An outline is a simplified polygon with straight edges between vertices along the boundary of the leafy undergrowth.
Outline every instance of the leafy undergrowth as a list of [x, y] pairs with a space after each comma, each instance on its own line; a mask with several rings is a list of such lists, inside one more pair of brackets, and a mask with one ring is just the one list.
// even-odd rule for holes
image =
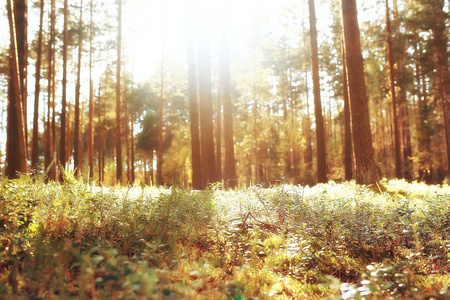
[[56, 183], [44, 184], [42, 180], [24, 177], [15, 181], [1, 180], [0, 186], [0, 294], [2, 299], [309, 299], [377, 299], [386, 298], [423, 299], [449, 299], [450, 292], [450, 188], [397, 181], [383, 182], [388, 191], [382, 192], [376, 187], [362, 187], [351, 183], [339, 184], [331, 183], [309, 187], [282, 185], [270, 188], [254, 187], [225, 192], [217, 187], [205, 192], [149, 188], [99, 187], [71, 179], [63, 185]]

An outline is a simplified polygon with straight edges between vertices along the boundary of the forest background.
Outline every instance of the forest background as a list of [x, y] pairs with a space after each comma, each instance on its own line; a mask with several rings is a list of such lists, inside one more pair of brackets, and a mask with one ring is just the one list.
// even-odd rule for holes
[[[23, 106], [27, 120], [23, 124], [28, 171], [47, 172], [49, 179], [62, 178], [59, 162], [68, 170], [108, 185], [118, 183], [154, 184], [201, 188], [214, 181], [222, 181], [228, 186], [288, 181], [293, 183], [312, 184], [329, 180], [340, 181], [352, 179], [355, 167], [350, 136], [350, 116], [345, 110], [345, 99], [347, 94], [340, 1], [316, 1], [318, 53], [319, 98], [315, 95], [313, 33], [308, 2], [293, 1], [233, 1], [225, 3], [210, 1], [113, 1], [52, 1], [29, 1], [26, 17], [28, 31], [25, 45], [27, 62], [20, 66]], [[369, 113], [367, 121], [370, 125], [378, 176], [438, 183], [449, 177], [449, 108], [450, 82], [448, 45], [449, 1], [395, 0], [391, 1], [359, 1], [358, 11]], [[2, 30], [0, 78], [2, 114], [1, 164], [5, 166], [7, 120], [12, 115], [7, 113], [9, 37]], [[8, 11], [4, 6], [1, 27], [7, 29]], [[20, 12], [16, 11], [17, 25], [20, 29]], [[28, 1], [15, 0], [16, 8]], [[226, 151], [231, 133], [232, 150]], [[196, 108], [192, 101], [198, 97], [200, 106]], [[201, 175], [198, 183], [194, 182], [196, 173]], [[195, 154], [202, 154], [196, 163]], [[195, 142], [201, 151], [195, 151]]]

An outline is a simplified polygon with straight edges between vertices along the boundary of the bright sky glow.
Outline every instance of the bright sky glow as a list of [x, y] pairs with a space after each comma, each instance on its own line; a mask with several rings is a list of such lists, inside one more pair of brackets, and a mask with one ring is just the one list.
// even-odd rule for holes
[[265, 14], [274, 17], [281, 13], [283, 5], [295, 2], [291, 0], [232, 0], [222, 1], [214, 0], [210, 1], [206, 0], [153, 0], [147, 1], [131, 0], [129, 9], [124, 16], [124, 29], [129, 32], [126, 45], [131, 48], [129, 53], [133, 55], [133, 68], [136, 81], [147, 79], [154, 73], [157, 63], [161, 58], [162, 43], [164, 43], [164, 55], [167, 60], [185, 61], [186, 52], [186, 21], [188, 4], [196, 21], [209, 16], [213, 36], [212, 43], [218, 42], [213, 38], [217, 33], [217, 21], [221, 14], [228, 14], [229, 25], [230, 45], [233, 51], [243, 51], [254, 30], [258, 17]]
[[[265, 33], [268, 28], [280, 35], [297, 33], [283, 33], [282, 16], [286, 7], [292, 7], [292, 13], [303, 21], [306, 31], [309, 27], [307, 1], [289, 0], [123, 0], [123, 55], [124, 65], [123, 69], [127, 72], [133, 72], [134, 82], [140, 82], [154, 78], [161, 63], [162, 51], [164, 44], [164, 61], [170, 63], [185, 66], [186, 62], [186, 22], [188, 7], [192, 12], [194, 19], [198, 22], [207, 17], [211, 25], [213, 60], [217, 60], [218, 30], [219, 18], [224, 15], [228, 21], [231, 60], [235, 57], [252, 57], [252, 49], [248, 43], [256, 32]], [[318, 34], [319, 42], [330, 34], [329, 26], [332, 22], [330, 12], [329, 1], [316, 0], [316, 7]], [[0, 7], [0, 48], [9, 48], [9, 28], [5, 5]], [[29, 43], [37, 37], [39, 14], [39, 9], [29, 1]], [[34, 60], [30, 58], [28, 72], [28, 107], [33, 107], [34, 95]], [[74, 101], [75, 62], [76, 50], [73, 50], [73, 62], [69, 63], [69, 75], [68, 98], [70, 102]], [[112, 22], [113, 28], [117, 10], [116, 0], [107, 0], [107, 5], [101, 9], [107, 10]], [[82, 102], [88, 101], [88, 72], [86, 68], [82, 73]], [[98, 79], [105, 70], [106, 66], [104, 62], [98, 62], [94, 71], [94, 81]], [[85, 56], [83, 58], [84, 67], [87, 68], [88, 58], [88, 41], [84, 45]], [[48, 29], [48, 22], [49, 1], [45, 1], [46, 11], [44, 30]], [[5, 138], [3, 130], [0, 134], [0, 147], [4, 153]], [[6, 93], [0, 93], [1, 103], [6, 109]], [[363, 10], [359, 8], [360, 22], [366, 20], [370, 14], [361, 15]], [[28, 116], [28, 123], [31, 129], [33, 114], [30, 108]], [[89, 23], [89, 12], [85, 9], [84, 18], [85, 25]], [[62, 17], [59, 13], [57, 27], [62, 31]], [[104, 59], [106, 55], [98, 53], [94, 56]], [[79, 1], [71, 0], [68, 4], [73, 5]], [[58, 86], [57, 97], [61, 95], [60, 86]], [[78, 15], [78, 11], [71, 11], [74, 17]], [[87, 7], [89, 0], [85, 0], [83, 4]], [[57, 0], [57, 7], [62, 6], [61, 2]], [[109, 64], [116, 59], [109, 57]], [[298, 32], [302, 32], [304, 28], [298, 28]], [[44, 106], [40, 105], [42, 115]], [[359, 5], [365, 1], [358, 1]], [[58, 57], [59, 63], [62, 58]]]

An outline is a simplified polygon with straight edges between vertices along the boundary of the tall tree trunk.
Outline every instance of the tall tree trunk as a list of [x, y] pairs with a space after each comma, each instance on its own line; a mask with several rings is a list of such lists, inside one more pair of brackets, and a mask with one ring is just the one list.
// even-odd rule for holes
[[200, 144], [199, 121], [198, 93], [197, 88], [197, 76], [195, 42], [195, 38], [194, 33], [195, 29], [193, 25], [193, 18], [191, 14], [188, 15], [187, 34], [188, 34], [187, 41], [188, 78], [189, 90], [189, 108], [190, 122], [191, 144], [192, 170], [192, 188], [200, 190], [205, 188], [202, 179], [201, 155]]
[[24, 122], [25, 122], [21, 88], [22, 82], [20, 68], [19, 57], [23, 56], [18, 47], [17, 41], [18, 37], [16, 30], [15, 16], [13, 10], [13, 6], [14, 4], [12, 0], [8, 0], [7, 5], [10, 33], [10, 73], [8, 95], [8, 106], [7, 110], [8, 114], [7, 129], [7, 164], [6, 175], [11, 179], [16, 177], [18, 173], [23, 173], [27, 172], [27, 147]]
[[[290, 137], [290, 129], [288, 125], [288, 117], [287, 98], [288, 96], [286, 91], [288, 88], [288, 83], [287, 76], [283, 71], [284, 80], [282, 79], [286, 84], [283, 89], [282, 92], [283, 116], [283, 124], [285, 144], [284, 158], [285, 164], [285, 177], [289, 178], [292, 172], [291, 148]], [[257, 144], [256, 142], [258, 133], [255, 126], [254, 130], [255, 140], [255, 147], [257, 150]], [[254, 117], [254, 122], [256, 125], [256, 106], [255, 104], [255, 110], [253, 115]], [[254, 95], [255, 103], [256, 104], [256, 99], [256, 95]], [[255, 83], [253, 89], [255, 92]]]
[[79, 33], [78, 34], [78, 54], [77, 75], [76, 84], [75, 107], [75, 115], [74, 138], [74, 160], [75, 176], [80, 176], [81, 172], [80, 155], [81, 157], [80, 148], [80, 99], [81, 77], [81, 66], [82, 52], [83, 28], [83, 23], [82, 19], [83, 13], [83, 1], [81, 0], [80, 5]]
[[[126, 153], [126, 157], [127, 173], [126, 171], [127, 177], [127, 184], [131, 184], [131, 177], [130, 156], [130, 137], [129, 139], [130, 131], [130, 125], [128, 112], [129, 108], [127, 103], [124, 104], [125, 122], [125, 131], [124, 133], [125, 137]], [[125, 96], [127, 93], [126, 89], [127, 85], [125, 83], [125, 92], [124, 90]]]
[[[28, 0], [14, 0], [14, 9], [16, 32], [16, 46], [18, 50], [18, 56], [20, 79], [21, 98], [22, 104], [23, 114], [24, 131], [26, 143], [28, 143], [27, 116], [27, 82], [28, 50], [28, 44], [27, 40], [28, 36], [27, 32], [28, 22]], [[26, 154], [28, 158], [28, 146], [26, 146]]]
[[[131, 179], [130, 183], [134, 185], [135, 179], [135, 152], [134, 131], [134, 103], [135, 102], [131, 101], [130, 106], [130, 153], [131, 157], [130, 166], [131, 167], [130, 171], [131, 175]], [[131, 94], [133, 94], [134, 84], [134, 80], [132, 80], [132, 89]]]
[[216, 161], [217, 181], [221, 182], [222, 180], [222, 154], [221, 150], [222, 146], [222, 109], [223, 103], [221, 95], [217, 97], [216, 118]]
[[57, 164], [55, 158], [55, 144], [56, 140], [55, 133], [56, 132], [55, 125], [55, 120], [54, 89], [54, 56], [55, 34], [55, 0], [51, 0], [50, 25], [49, 32], [50, 30], [50, 38], [48, 48], [48, 71], [47, 75], [48, 87], [48, 102], [47, 115], [46, 138], [45, 169], [48, 173], [48, 179], [52, 180], [56, 180], [56, 166]]
[[[426, 81], [424, 73], [423, 61], [422, 59], [422, 63], [418, 63], [418, 85], [420, 90], [419, 95], [418, 105], [419, 109], [418, 140], [419, 150], [419, 180], [427, 182], [431, 181], [432, 172], [431, 149], [431, 134], [429, 124], [427, 121], [429, 117], [430, 110], [428, 102], [428, 94], [426, 86]], [[418, 49], [416, 49], [417, 56], [416, 60], [420, 61], [420, 56], [423, 51], [419, 41], [418, 44]]]
[[343, 67], [342, 65], [343, 73], [343, 88], [344, 110], [344, 162], [345, 176], [345, 180], [350, 181], [353, 177], [353, 173], [352, 142], [351, 123], [351, 119], [349, 97], [348, 89], [347, 72], [346, 61], [344, 40], [342, 35], [342, 45]]
[[40, 0], [40, 16], [38, 38], [37, 59], [36, 64], [35, 87], [34, 115], [33, 122], [32, 152], [31, 163], [31, 167], [34, 173], [38, 173], [38, 137], [39, 133], [38, 129], [39, 109], [40, 80], [41, 76], [42, 45], [43, 26], [44, 6], [45, 0]]
[[395, 75], [394, 71], [395, 69], [393, 55], [392, 51], [391, 30], [391, 24], [389, 10], [389, 0], [385, 0], [386, 10], [386, 30], [387, 36], [388, 56], [390, 75], [390, 88], [392, 100], [392, 108], [394, 131], [394, 148], [395, 162], [396, 178], [403, 178], [402, 169], [402, 160], [400, 138], [400, 134], [398, 117], [397, 108], [397, 101], [395, 85]]
[[66, 159], [67, 163], [69, 161], [72, 154], [73, 147], [72, 142], [72, 134], [73, 132], [71, 116], [72, 118], [72, 110], [73, 106], [72, 103], [68, 102], [67, 105], [66, 124], [67, 124], [66, 129], [66, 141], [65, 146], [66, 150]]
[[397, 55], [398, 57], [396, 62], [398, 66], [396, 76], [398, 88], [398, 100], [397, 102], [400, 133], [400, 143], [403, 149], [402, 157], [403, 161], [402, 168], [403, 166], [403, 179], [412, 180], [413, 176], [413, 170], [412, 147], [410, 129], [410, 125], [408, 108], [407, 97], [407, 90], [406, 86], [408, 83], [405, 74], [407, 74], [406, 66], [407, 62], [406, 60], [407, 56], [406, 49], [401, 45], [405, 43], [404, 36], [400, 30], [400, 24], [401, 20], [399, 18], [397, 0], [393, 0], [393, 13], [395, 22], [391, 24], [391, 30], [398, 38], [399, 50]]
[[254, 184], [259, 184], [260, 182], [260, 176], [259, 169], [260, 165], [259, 152], [259, 148], [258, 150], [259, 143], [258, 136], [259, 134], [257, 126], [258, 115], [257, 113], [258, 109], [258, 105], [256, 95], [256, 89], [254, 85], [253, 90], [253, 99], [254, 103], [252, 112], [253, 118], [253, 128], [254, 150], [255, 169], [254, 174]]
[[212, 183], [216, 181], [216, 170], [213, 125], [213, 115], [211, 81], [211, 55], [210, 34], [208, 26], [205, 24], [201, 28], [199, 36], [199, 45], [197, 58], [198, 62], [199, 92], [200, 114], [201, 141], [202, 169], [202, 174], [203, 186], [207, 186], [208, 183]]
[[361, 53], [361, 49], [359, 27], [357, 17], [356, 0], [342, 0], [342, 7], [343, 23], [345, 43], [350, 102], [350, 107], [352, 118], [352, 129], [355, 157], [356, 169], [355, 178], [357, 184], [366, 184], [375, 183], [378, 179], [372, 142], [372, 136], [370, 126], [369, 113], [364, 74], [363, 61]]
[[317, 34], [316, 24], [315, 9], [314, 0], [309, 0], [310, 33], [311, 43], [312, 74], [313, 80], [314, 101], [315, 107], [316, 131], [317, 155], [317, 170], [318, 182], [321, 183], [327, 182], [326, 150], [325, 141], [325, 136], [321, 102], [320, 95], [320, 85], [319, 78], [318, 57]]
[[121, 58], [122, 36], [122, 0], [118, 0], [118, 28], [117, 51], [117, 68], [116, 91], [116, 126], [115, 130], [116, 156], [116, 182], [121, 185], [122, 181], [122, 165], [121, 132], [121, 96]]
[[89, 78], [90, 82], [89, 97], [89, 114], [88, 137], [88, 149], [89, 177], [92, 181], [94, 177], [94, 156], [93, 158], [94, 150], [94, 135], [93, 131], [94, 125], [94, 91], [92, 75], [93, 63], [93, 53], [94, 49], [92, 44], [93, 42], [94, 27], [93, 18], [93, 0], [90, 0], [90, 22], [89, 45]]
[[164, 41], [162, 41], [161, 58], [160, 82], [160, 97], [159, 110], [158, 117], [159, 115], [158, 126], [158, 134], [157, 141], [158, 139], [157, 158], [157, 172], [156, 177], [157, 184], [161, 186], [164, 185], [163, 175], [162, 171], [163, 167], [163, 117], [164, 95]]
[[305, 77], [306, 99], [306, 108], [307, 110], [303, 125], [303, 130], [305, 137], [306, 143], [306, 147], [304, 153], [304, 162], [306, 166], [305, 171], [305, 175], [306, 173], [308, 177], [306, 180], [308, 184], [313, 184], [313, 180], [311, 175], [313, 171], [312, 168], [313, 162], [312, 147], [311, 116], [309, 107], [309, 93], [307, 81], [308, 72], [305, 70]]
[[440, 11], [436, 11], [434, 4], [432, 8], [433, 18], [433, 31], [436, 51], [437, 59], [438, 74], [439, 78], [439, 84], [438, 88], [441, 101], [441, 105], [443, 121], [444, 132], [445, 146], [446, 157], [447, 163], [447, 177], [450, 178], [450, 133], [448, 117], [448, 109], [447, 96], [445, 92], [445, 88], [444, 73], [448, 73], [448, 70], [442, 67], [444, 63], [448, 68], [448, 64], [443, 61], [447, 59], [446, 45], [442, 46], [441, 41], [443, 38], [444, 33], [442, 28], [445, 28], [445, 23], [443, 26], [442, 22], [438, 25], [438, 21], [436, 13], [439, 12], [442, 13], [443, 7], [438, 8]]
[[230, 188], [235, 188], [237, 185], [236, 168], [234, 148], [234, 140], [233, 123], [231, 95], [230, 69], [229, 66], [229, 43], [228, 32], [225, 19], [222, 20], [220, 35], [220, 48], [219, 67], [223, 106], [224, 128], [225, 159], [224, 174], [225, 185]]
[[[60, 138], [59, 161], [62, 168], [66, 168], [67, 157], [66, 152], [66, 116], [66, 110], [67, 102], [66, 98], [67, 94], [67, 63], [68, 41], [68, 7], [68, 0], [64, 0], [64, 19], [63, 42], [63, 74], [62, 89], [63, 87], [62, 102], [61, 121]], [[59, 175], [59, 180], [62, 182], [64, 179], [62, 169]]]
[[[83, 140], [84, 126], [85, 121], [84, 118], [84, 113], [81, 113], [80, 120], [80, 138], [79, 147], [80, 151], [79, 162], [79, 174], [83, 175], [84, 157], [84, 138]], [[85, 105], [84, 101], [81, 105], [81, 112], [84, 112], [85, 110]]]

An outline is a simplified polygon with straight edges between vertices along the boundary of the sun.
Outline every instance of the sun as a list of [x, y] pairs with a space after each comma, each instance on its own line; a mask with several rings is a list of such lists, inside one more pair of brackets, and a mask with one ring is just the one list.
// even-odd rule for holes
[[213, 49], [219, 47], [218, 34], [219, 19], [223, 18], [227, 22], [230, 39], [230, 47], [234, 53], [244, 51], [248, 46], [248, 42], [254, 32], [259, 18], [263, 15], [268, 15], [275, 19], [280, 13], [283, 6], [295, 2], [291, 0], [282, 0], [278, 1], [268, 0], [154, 0], [147, 1], [130, 0], [125, 7], [123, 20], [124, 26], [123, 30], [125, 39], [124, 44], [125, 50], [131, 58], [131, 67], [136, 81], [149, 80], [151, 76], [157, 72], [162, 60], [182, 63], [186, 61], [187, 27], [187, 18], [190, 13], [197, 26], [208, 26], [212, 36], [211, 41]]

